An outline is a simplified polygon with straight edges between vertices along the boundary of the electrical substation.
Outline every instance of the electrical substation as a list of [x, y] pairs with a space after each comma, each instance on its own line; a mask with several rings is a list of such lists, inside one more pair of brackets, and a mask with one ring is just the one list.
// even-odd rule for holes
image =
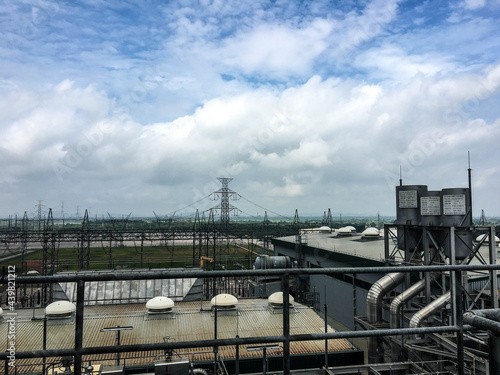
[[[0, 228], [0, 239], [5, 255], [19, 260], [20, 268], [16, 273], [14, 298], [8, 299], [7, 285], [2, 288], [0, 334], [7, 338], [12, 331], [9, 312], [15, 311], [15, 366], [11, 366], [9, 348], [0, 357], [5, 364], [3, 373], [124, 374], [140, 373], [173, 374], [318, 373], [327, 374], [500, 374], [500, 315], [498, 311], [497, 240], [495, 226], [473, 224], [470, 179], [469, 187], [431, 190], [425, 185], [400, 185], [395, 187], [396, 221], [378, 228], [333, 227], [330, 209], [314, 226], [301, 224], [297, 210], [294, 219], [287, 223], [270, 221], [266, 214], [263, 223], [244, 226], [228, 219], [240, 210], [229, 202], [242, 197], [227, 187], [231, 179], [219, 178], [223, 188], [213, 193], [220, 205], [196, 214], [190, 221], [159, 217], [140, 224], [129, 219], [90, 220], [87, 211], [78, 225], [58, 222], [50, 212], [41, 222], [24, 217], [20, 220], [10, 220]], [[178, 243], [189, 247], [189, 255], [180, 267], [148, 267], [145, 247], [155, 245], [161, 257], [175, 261]], [[237, 256], [229, 249], [246, 244], [245, 256], [251, 266], [228, 269], [223, 260]], [[136, 267], [117, 267], [119, 247], [136, 249]], [[77, 269], [62, 269], [58, 249], [73, 245]], [[29, 273], [29, 253], [37, 247], [42, 249], [43, 258], [39, 273]], [[108, 269], [96, 270], [91, 267], [95, 252], [108, 255]], [[4, 283], [8, 282], [8, 272], [4, 272]]]

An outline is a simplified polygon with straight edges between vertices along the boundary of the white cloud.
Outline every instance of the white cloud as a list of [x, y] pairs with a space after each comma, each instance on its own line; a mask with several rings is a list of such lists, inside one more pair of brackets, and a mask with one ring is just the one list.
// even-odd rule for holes
[[241, 69], [246, 75], [257, 72], [279, 77], [309, 73], [315, 59], [327, 48], [326, 40], [333, 27], [332, 23], [321, 19], [316, 19], [306, 27], [295, 29], [285, 24], [280, 25], [272, 24], [263, 24], [248, 32], [241, 33], [233, 38], [227, 39], [224, 44], [221, 54], [224, 63], [231, 67]]
[[[170, 3], [157, 9], [129, 3], [94, 9], [77, 17], [80, 5], [60, 5], [48, 19], [10, 7], [7, 13], [21, 19], [38, 20], [39, 33], [28, 37], [13, 27], [0, 44], [5, 67], [0, 76], [0, 187], [3, 192], [0, 215], [25, 210], [25, 203], [44, 198], [46, 205], [58, 206], [61, 200], [93, 209], [149, 215], [170, 212], [202, 198], [220, 187], [215, 176], [235, 177], [231, 187], [263, 206], [285, 214], [297, 209], [319, 213], [328, 207], [345, 212], [377, 212], [394, 214], [394, 190], [400, 165], [404, 166], [405, 183], [432, 184], [439, 188], [462, 185], [466, 151], [471, 151], [475, 170], [475, 201], [500, 213], [499, 203], [491, 202], [491, 186], [497, 186], [499, 150], [494, 140], [499, 139], [500, 117], [497, 106], [500, 82], [496, 18], [464, 16], [455, 23], [450, 23], [445, 12], [440, 23], [428, 24], [438, 16], [422, 7], [417, 23], [407, 19], [407, 3], [374, 1], [359, 10], [341, 3], [338, 8], [287, 2], [272, 4], [212, 1], [197, 7], [187, 1], [184, 9]], [[146, 12], [132, 23], [125, 15], [137, 8]], [[106, 25], [96, 12], [101, 9], [109, 21]]]

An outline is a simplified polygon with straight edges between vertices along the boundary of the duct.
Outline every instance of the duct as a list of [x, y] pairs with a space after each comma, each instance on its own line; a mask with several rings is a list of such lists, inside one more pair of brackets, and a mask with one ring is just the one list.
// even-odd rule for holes
[[[403, 292], [393, 300], [390, 306], [390, 328], [400, 328], [401, 312], [401, 308], [402, 304], [409, 301], [419, 294], [419, 293], [425, 289], [425, 279], [423, 279], [418, 282]], [[438, 277], [439, 273], [431, 273], [430, 278], [431, 281], [435, 280]]]
[[[404, 273], [390, 273], [385, 276], [373, 284], [368, 293], [367, 298], [367, 317], [368, 323], [375, 324], [382, 320], [382, 304], [384, 296], [393, 289], [404, 281]], [[368, 359], [369, 363], [379, 363], [383, 361], [384, 354], [383, 347], [380, 338], [370, 338], [368, 345]]]
[[373, 284], [368, 293], [367, 298], [367, 319], [369, 323], [374, 324], [382, 320], [382, 303], [383, 299], [386, 294], [404, 281], [404, 273], [390, 273], [385, 276]]
[[[390, 328], [395, 329], [400, 328], [401, 316], [401, 308], [404, 303], [409, 301], [419, 294], [419, 293], [425, 289], [426, 281], [427, 280], [423, 279], [418, 282], [403, 292], [393, 300], [390, 306]], [[401, 353], [401, 349], [397, 342], [392, 342], [391, 347], [391, 352], [392, 360], [396, 362], [400, 360]], [[440, 273], [430, 273], [430, 280], [433, 281]]]
[[438, 298], [423, 308], [413, 315], [410, 321], [410, 328], [416, 328], [420, 327], [423, 321], [433, 314], [440, 310], [444, 308], [451, 298], [451, 292], [449, 291]]
[[500, 374], [500, 309], [490, 309], [488, 310], [478, 310], [466, 312], [463, 316], [463, 322], [479, 329], [488, 330], [489, 336], [488, 340], [489, 362], [489, 374]]

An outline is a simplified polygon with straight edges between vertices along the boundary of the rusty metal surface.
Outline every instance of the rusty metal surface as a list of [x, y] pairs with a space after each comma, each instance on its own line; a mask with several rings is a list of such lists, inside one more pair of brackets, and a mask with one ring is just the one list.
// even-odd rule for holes
[[[175, 341], [205, 340], [214, 339], [215, 316], [211, 310], [209, 302], [178, 302], [174, 307], [174, 316], [161, 318], [148, 316], [144, 304], [89, 306], [84, 309], [83, 347], [116, 345], [116, 332], [101, 332], [102, 327], [133, 326], [133, 330], [121, 332], [121, 345], [163, 342], [165, 337]], [[252, 337], [277, 336], [282, 334], [283, 316], [267, 308], [267, 300], [239, 299], [238, 314], [226, 316], [217, 313], [217, 338]], [[43, 320], [32, 320], [33, 310], [18, 310], [16, 321], [16, 351], [25, 351], [42, 349], [43, 335]], [[290, 334], [320, 333], [324, 332], [324, 321], [312, 309], [296, 304], [295, 312], [290, 314]], [[73, 348], [76, 323], [68, 321], [56, 323], [50, 320], [47, 325], [47, 349]], [[127, 365], [142, 365], [150, 363], [164, 355], [163, 351], [147, 351], [149, 352], [124, 353], [120, 355]], [[290, 346], [290, 354], [324, 353], [324, 344], [322, 340], [292, 342]], [[213, 347], [176, 350], [175, 355], [187, 357], [192, 361], [201, 361], [214, 360]], [[355, 351], [359, 350], [346, 339], [337, 339], [328, 341], [329, 352]], [[91, 361], [115, 363], [115, 354], [97, 354], [84, 357], [84, 361]], [[222, 359], [236, 358], [235, 346], [225, 346], [218, 349]], [[243, 344], [239, 349], [240, 358], [262, 356], [262, 352], [248, 351]], [[41, 366], [18, 367], [18, 373], [40, 371]], [[4, 320], [0, 325], [0, 337], [7, 337], [7, 325]], [[39, 359], [18, 360], [24, 364], [40, 363]], [[281, 355], [280, 350], [267, 352], [269, 356]], [[43, 312], [40, 308], [33, 314], [37, 317], [43, 316]], [[54, 362], [59, 358], [51, 358], [46, 362]], [[334, 332], [333, 328], [329, 327], [329, 332]]]

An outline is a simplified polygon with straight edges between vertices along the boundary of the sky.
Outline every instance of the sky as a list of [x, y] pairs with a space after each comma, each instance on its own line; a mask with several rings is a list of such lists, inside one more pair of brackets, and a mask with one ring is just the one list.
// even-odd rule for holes
[[241, 215], [260, 217], [264, 215], [322, 214], [330, 208], [333, 215], [396, 215], [395, 186], [399, 184], [400, 170], [404, 185], [427, 185], [430, 190], [468, 186], [467, 169], [472, 168], [473, 215], [500, 216], [500, 0], [432, 1], [359, 0], [305, 1], [218, 1], [103, 1], [0, 0], [0, 216], [35, 214], [39, 203], [45, 213], [51, 208], [55, 217], [81, 215], [87, 209], [90, 216], [138, 216], [182, 217], [220, 206], [220, 177], [233, 179], [228, 186]]

